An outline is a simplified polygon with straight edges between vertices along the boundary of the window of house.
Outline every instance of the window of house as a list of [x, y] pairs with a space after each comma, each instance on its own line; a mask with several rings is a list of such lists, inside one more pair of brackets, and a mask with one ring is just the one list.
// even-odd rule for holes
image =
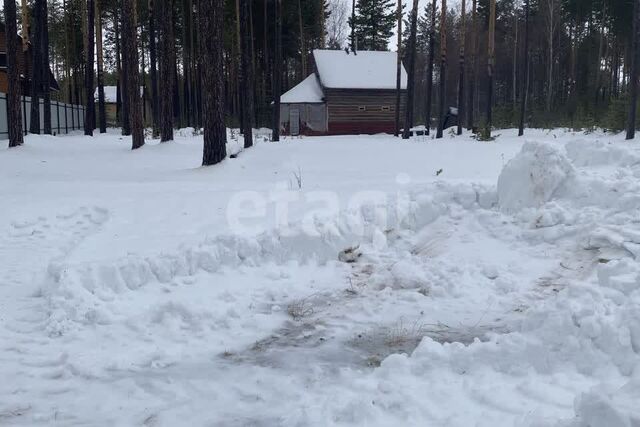
[[383, 109], [381, 110], [387, 112], [391, 111], [391, 107], [389, 106], [382, 106], [381, 108]]
[[7, 66], [7, 58], [6, 53], [2, 52], [0, 52], [0, 68], [6, 68]]
[[358, 106], [358, 111], [366, 111], [366, 107], [364, 106]]

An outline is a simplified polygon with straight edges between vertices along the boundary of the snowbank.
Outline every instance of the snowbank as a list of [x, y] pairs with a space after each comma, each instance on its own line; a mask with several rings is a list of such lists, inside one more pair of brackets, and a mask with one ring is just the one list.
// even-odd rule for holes
[[505, 212], [516, 212], [525, 208], [537, 208], [550, 201], [558, 190], [574, 173], [573, 167], [565, 155], [557, 148], [549, 143], [527, 141], [521, 151], [516, 157], [509, 161], [500, 174], [497, 185], [499, 205]]

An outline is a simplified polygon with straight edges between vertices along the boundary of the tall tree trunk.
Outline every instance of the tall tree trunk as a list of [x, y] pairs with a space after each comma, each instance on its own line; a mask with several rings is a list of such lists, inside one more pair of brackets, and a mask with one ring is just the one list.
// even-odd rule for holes
[[129, 90], [124, 92], [124, 96], [128, 98], [128, 104], [130, 119], [132, 142], [132, 149], [138, 149], [144, 145], [144, 133], [142, 119], [142, 108], [140, 96], [140, 91], [136, 26], [137, 26], [137, 11], [136, 0], [123, 0], [123, 5], [122, 16], [124, 17], [122, 29], [123, 49], [123, 61], [125, 65], [125, 75], [126, 85]]
[[161, 142], [164, 142], [173, 140], [173, 131], [175, 79], [175, 60], [173, 54], [174, 47], [172, 13], [173, 7], [173, 0], [167, 0], [161, 2], [158, 8], [158, 17], [160, 25], [159, 38], [159, 59], [160, 63], [159, 72], [160, 84], [164, 88], [160, 93], [160, 126]]
[[629, 94], [629, 108], [627, 128], [626, 139], [629, 140], [634, 139], [636, 127], [636, 118], [638, 98], [638, 74], [640, 63], [640, 0], [634, 0], [633, 17], [632, 42], [632, 48], [631, 55], [632, 59], [631, 70]]
[[398, 0], [397, 13], [398, 30], [397, 33], [398, 38], [397, 47], [397, 55], [396, 78], [396, 96], [395, 119], [395, 136], [398, 137], [400, 130], [401, 98], [402, 90], [401, 86], [402, 56], [402, 0]]
[[492, 118], [493, 96], [493, 78], [495, 55], [495, 30], [496, 8], [496, 0], [490, 0], [489, 28], [488, 32], [489, 36], [488, 45], [487, 93], [487, 109], [485, 131], [485, 138], [490, 138], [492, 129]]
[[319, 49], [326, 49], [326, 28], [325, 5], [325, 0], [317, 0], [319, 4], [319, 10], [320, 32], [320, 36]]
[[48, 22], [48, 11], [47, 0], [42, 1], [42, 14], [41, 18], [42, 28], [40, 44], [39, 49], [41, 49], [41, 55], [40, 55], [42, 62], [41, 70], [43, 74], [41, 78], [43, 103], [43, 127], [44, 133], [50, 135], [52, 134], [51, 112], [51, 100], [50, 93], [51, 81], [49, 63], [49, 45]]
[[555, 56], [554, 51], [554, 41], [556, 22], [555, 20], [556, 0], [546, 0], [548, 8], [547, 25], [548, 51], [548, 62], [547, 67], [548, 67], [546, 107], [546, 111], [550, 113], [553, 97], [553, 64]]
[[402, 137], [404, 139], [409, 139], [413, 122], [415, 82], [415, 73], [416, 41], [418, 10], [418, 0], [413, 0], [413, 7], [411, 12], [410, 25], [410, 34], [408, 44], [409, 51], [408, 54], [408, 70], [407, 91], [405, 113], [404, 127]]
[[467, 130], [474, 130], [475, 93], [477, 88], [477, 79], [478, 73], [477, 66], [478, 62], [477, 59], [479, 46], [478, 43], [477, 8], [477, 0], [472, 0], [472, 30], [473, 36], [472, 40], [473, 46], [471, 50], [471, 59], [470, 70], [471, 74], [469, 78], [470, 85], [469, 90], [467, 114]]
[[461, 5], [461, 23], [459, 66], [458, 96], [457, 135], [462, 135], [463, 120], [465, 111], [464, 80], [465, 82], [465, 47], [466, 25], [466, 4], [465, 0], [462, 0]]
[[159, 137], [159, 102], [157, 69], [156, 38], [156, 15], [154, 5], [154, 0], [149, 0], [148, 6], [149, 22], [149, 45], [150, 67], [151, 90], [152, 128], [152, 134], [154, 138]]
[[40, 48], [42, 41], [42, 5], [45, 0], [35, 0], [34, 5], [33, 24], [32, 28], [31, 47], [32, 57], [31, 62], [32, 66], [31, 77], [31, 86], [30, 127], [29, 132], [35, 134], [40, 134], [40, 114], [39, 110], [42, 82], [41, 82], [43, 74], [42, 69], [41, 49]]
[[429, 54], [428, 58], [426, 95], [425, 118], [426, 132], [429, 136], [432, 120], [431, 114], [432, 110], [433, 75], [433, 69], [435, 54], [435, 35], [436, 13], [436, 0], [432, 0], [430, 21], [429, 38]]
[[517, 10], [514, 10], [514, 31], [515, 31], [513, 47], [512, 64], [512, 98], [513, 108], [515, 112], [517, 105], [517, 70], [518, 36], [518, 15]]
[[528, 93], [529, 71], [529, 0], [525, 0], [525, 23], [524, 46], [524, 70], [522, 74], [521, 92], [520, 107], [519, 136], [523, 136], [524, 132], [524, 126]]
[[252, 128], [253, 130], [254, 117], [253, 113], [254, 109], [253, 103], [254, 89], [254, 81], [251, 48], [251, 35], [249, 29], [251, 25], [250, 18], [250, 0], [241, 0], [240, 14], [242, 31], [241, 34], [241, 78], [244, 95], [242, 99], [243, 105], [243, 124], [244, 148], [250, 148], [253, 144], [253, 137]]
[[95, 116], [94, 83], [94, 13], [95, 11], [94, 0], [87, 0], [87, 14], [86, 18], [87, 32], [87, 41], [86, 39], [87, 52], [85, 68], [85, 90], [86, 102], [85, 113], [84, 134], [88, 136], [93, 136], [94, 123], [93, 122]]
[[282, 63], [282, 0], [275, 0], [275, 56], [273, 64], [273, 90], [274, 104], [272, 130], [272, 141], [280, 141], [280, 107], [282, 79], [282, 71], [281, 67]]
[[203, 50], [201, 53], [203, 65], [203, 109], [204, 133], [203, 166], [215, 165], [226, 158], [226, 128], [224, 120], [224, 110], [225, 106], [224, 97], [224, 71], [223, 23], [224, 3], [217, 0], [200, 0], [199, 18], [201, 27], [200, 32]]
[[352, 4], [351, 25], [351, 32], [350, 36], [351, 46], [351, 50], [355, 53], [357, 50], [357, 41], [355, 33], [356, 29], [356, 17], [355, 13], [356, 7], [356, 0], [352, 0]]
[[300, 41], [301, 63], [301, 79], [307, 78], [307, 61], [306, 48], [304, 26], [303, 22], [302, 5], [302, 1], [298, 0], [298, 17], [299, 21]]
[[9, 148], [23, 145], [22, 120], [20, 100], [20, 82], [18, 66], [18, 56], [19, 50], [17, 32], [17, 26], [16, 5], [14, 0], [4, 0], [4, 6], [7, 68], [8, 87], [7, 94], [7, 107]]
[[28, 48], [30, 38], [29, 31], [29, 10], [27, 0], [21, 0], [21, 18], [22, 30], [21, 34], [22, 38], [22, 44], [23, 52], [26, 52]]
[[116, 53], [116, 68], [118, 76], [116, 95], [116, 106], [117, 122], [122, 128], [122, 135], [130, 135], [130, 123], [128, 109], [128, 96], [122, 96], [128, 93], [126, 90], [126, 68], [123, 60], [122, 47], [122, 36], [121, 32], [122, 26], [121, 19], [122, 15], [118, 11], [119, 8], [116, 8], [114, 19], [114, 30]]
[[65, 62], [64, 60], [66, 87], [67, 85], [66, 95], [67, 93], [67, 103], [72, 103], [72, 94], [71, 63], [71, 59], [70, 22], [69, 22], [71, 18], [69, 12], [67, 5], [67, 0], [63, 0], [63, 5], [64, 26], [65, 54]]
[[446, 0], [442, 0], [441, 7], [440, 46], [441, 59], [440, 72], [440, 86], [439, 109], [439, 118], [436, 138], [442, 138], [444, 129], [446, 113], [446, 78], [447, 58], [447, 54], [446, 50], [447, 46], [446, 41], [446, 17], [447, 9]]
[[98, 114], [100, 126], [100, 133], [106, 133], [106, 112], [104, 86], [104, 61], [102, 37], [102, 16], [100, 4], [100, 0], [95, 1], [95, 15], [96, 37], [97, 59], [97, 72], [98, 94]]
[[194, 116], [193, 106], [191, 102], [192, 84], [191, 73], [191, 57], [193, 53], [190, 35], [192, 31], [192, 6], [190, 0], [183, 0], [183, 12], [184, 16], [183, 31], [183, 64], [184, 86], [184, 111], [187, 126], [194, 126], [193, 116]]

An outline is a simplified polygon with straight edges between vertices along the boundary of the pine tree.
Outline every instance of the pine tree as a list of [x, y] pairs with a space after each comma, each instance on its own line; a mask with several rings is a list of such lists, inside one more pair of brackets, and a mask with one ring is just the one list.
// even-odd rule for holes
[[280, 138], [280, 106], [282, 82], [282, 4], [282, 0], [275, 0], [275, 53], [273, 69], [273, 95], [274, 99], [272, 129], [272, 140], [277, 142]]
[[632, 36], [632, 52], [631, 54], [632, 58], [629, 95], [629, 103], [630, 101], [628, 117], [626, 139], [629, 140], [635, 138], [637, 105], [638, 99], [638, 75], [640, 64], [640, 0], [634, 0], [633, 13]]
[[18, 65], [18, 60], [19, 44], [17, 35], [16, 10], [16, 5], [14, 0], [4, 0], [5, 31], [6, 39], [7, 72], [8, 82], [7, 105], [9, 147], [16, 147], [23, 144], [22, 125], [22, 119], [20, 105], [20, 85]]
[[203, 115], [204, 133], [203, 166], [215, 165], [226, 158], [226, 128], [224, 120], [225, 115], [224, 106], [224, 75], [223, 66], [224, 62], [223, 39], [223, 4], [218, 0], [200, 0], [199, 16], [200, 26], [200, 34], [202, 38], [203, 88]]
[[136, 28], [137, 24], [137, 11], [136, 0], [123, 0], [123, 8], [122, 13], [123, 21], [122, 30], [124, 75], [122, 80], [126, 82], [126, 87], [131, 90], [123, 92], [124, 96], [127, 100], [130, 126], [130, 130], [132, 138], [132, 149], [138, 149], [144, 145], [144, 133], [142, 119], [142, 107], [140, 97], [137, 40]]
[[465, 109], [464, 83], [465, 81], [465, 54], [466, 10], [466, 4], [465, 0], [462, 0], [461, 5], [461, 20], [460, 39], [459, 68], [458, 93], [458, 106], [457, 135], [462, 135], [463, 120]]
[[435, 37], [436, 15], [437, 7], [436, 0], [432, 0], [430, 12], [429, 41], [429, 52], [427, 70], [427, 77], [425, 116], [425, 126], [427, 135], [429, 135], [431, 126], [432, 119], [431, 115], [432, 107], [433, 79], [433, 73], [435, 54]]
[[402, 23], [403, 19], [402, 14], [402, 0], [398, 0], [396, 13], [398, 25], [397, 33], [398, 39], [397, 46], [396, 81], [396, 95], [395, 118], [395, 130], [394, 135], [399, 137], [400, 127], [401, 92], [402, 50]]
[[156, 16], [154, 4], [154, 0], [149, 0], [148, 6], [149, 22], [148, 26], [149, 30], [149, 46], [150, 68], [150, 73], [152, 97], [151, 105], [152, 113], [152, 133], [154, 137], [159, 136], [159, 111], [158, 88], [157, 68], [156, 31]]
[[436, 138], [442, 138], [445, 124], [446, 106], [446, 86], [447, 54], [447, 48], [446, 19], [447, 9], [446, 0], [442, 0], [441, 7], [440, 41], [440, 52], [441, 56], [440, 73], [440, 79], [439, 116]]
[[243, 124], [244, 148], [250, 148], [253, 144], [253, 118], [254, 102], [253, 98], [254, 92], [254, 81], [251, 50], [251, 38], [249, 29], [251, 25], [250, 16], [250, 0], [241, 0], [240, 4], [241, 38], [241, 80], [244, 91], [244, 95], [242, 99], [243, 105]]
[[106, 111], [104, 85], [104, 62], [103, 41], [101, 0], [95, 0], [95, 17], [96, 39], [97, 61], [97, 72], [98, 94], [98, 115], [100, 127], [100, 133], [106, 133]]
[[41, 4], [41, 25], [42, 27], [40, 43], [38, 48], [40, 49], [40, 58], [42, 62], [40, 69], [42, 73], [41, 80], [40, 79], [43, 101], [43, 128], [44, 134], [52, 135], [51, 109], [50, 80], [49, 55], [49, 41], [48, 18], [48, 7], [47, 0], [43, 0]]
[[418, 13], [418, 0], [413, 0], [413, 5], [410, 22], [410, 34], [408, 46], [408, 70], [407, 93], [407, 98], [405, 110], [405, 114], [404, 129], [402, 137], [404, 139], [409, 139], [413, 120], [413, 110], [415, 87], [415, 74], [416, 52], [416, 40]]
[[86, 100], [85, 113], [84, 134], [92, 137], [94, 126], [93, 122], [94, 118], [94, 45], [94, 13], [95, 11], [94, 0], [87, 0], [87, 4], [86, 11], [87, 11], [86, 20], [87, 31], [86, 36], [86, 44], [87, 48], [85, 70], [85, 92]]
[[487, 101], [486, 120], [484, 132], [482, 136], [483, 139], [490, 139], [491, 137], [493, 115], [492, 117], [493, 101], [494, 75], [495, 59], [495, 37], [496, 15], [496, 0], [490, 0], [489, 24], [488, 35], [488, 51], [487, 56], [488, 60], [487, 77]]
[[[477, 62], [478, 50], [478, 27], [477, 23], [478, 19], [477, 12], [477, 0], [472, 0], [472, 44], [471, 53], [468, 97], [467, 110], [467, 130], [473, 130], [474, 128], [475, 94], [477, 86], [477, 77], [478, 75], [477, 68], [478, 60]], [[463, 119], [460, 116], [459, 119]]]
[[358, 0], [357, 2], [355, 18], [353, 23], [356, 42], [359, 49], [377, 51], [387, 50], [389, 40], [392, 35], [396, 20], [396, 14], [394, 10], [394, 0]]
[[164, 0], [158, 6], [158, 19], [160, 24], [159, 39], [159, 53], [160, 67], [159, 71], [160, 85], [164, 89], [160, 91], [160, 129], [161, 141], [164, 142], [173, 140], [174, 97], [175, 75], [175, 67], [173, 25], [172, 17], [173, 15], [173, 0]]
[[529, 0], [525, 0], [525, 23], [524, 46], [524, 70], [522, 74], [521, 85], [520, 113], [519, 124], [519, 129], [518, 136], [524, 136], [524, 126], [528, 93], [529, 71], [529, 22], [530, 4]]
[[43, 25], [42, 24], [42, 9], [44, 0], [35, 0], [33, 9], [34, 9], [31, 41], [32, 45], [31, 51], [32, 53], [31, 62], [32, 66], [31, 79], [31, 94], [30, 121], [29, 132], [33, 134], [40, 134], [40, 117], [39, 108], [43, 74], [42, 69], [41, 49]]

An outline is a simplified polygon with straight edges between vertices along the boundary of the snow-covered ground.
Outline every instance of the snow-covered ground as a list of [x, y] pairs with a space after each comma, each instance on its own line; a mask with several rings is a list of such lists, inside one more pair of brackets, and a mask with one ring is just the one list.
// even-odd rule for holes
[[[264, 141], [217, 166], [200, 169], [202, 139], [183, 130], [172, 144], [152, 143], [133, 153], [128, 141], [113, 133], [104, 136], [28, 137], [24, 147], [0, 151], [0, 425], [191, 426], [323, 426], [327, 425], [408, 426], [640, 426], [640, 147], [617, 136], [531, 130], [523, 140], [507, 129], [492, 143], [475, 142], [467, 135], [437, 141], [421, 136], [405, 142], [388, 136], [290, 138], [276, 144]], [[242, 144], [231, 142], [228, 149], [235, 154]]]

